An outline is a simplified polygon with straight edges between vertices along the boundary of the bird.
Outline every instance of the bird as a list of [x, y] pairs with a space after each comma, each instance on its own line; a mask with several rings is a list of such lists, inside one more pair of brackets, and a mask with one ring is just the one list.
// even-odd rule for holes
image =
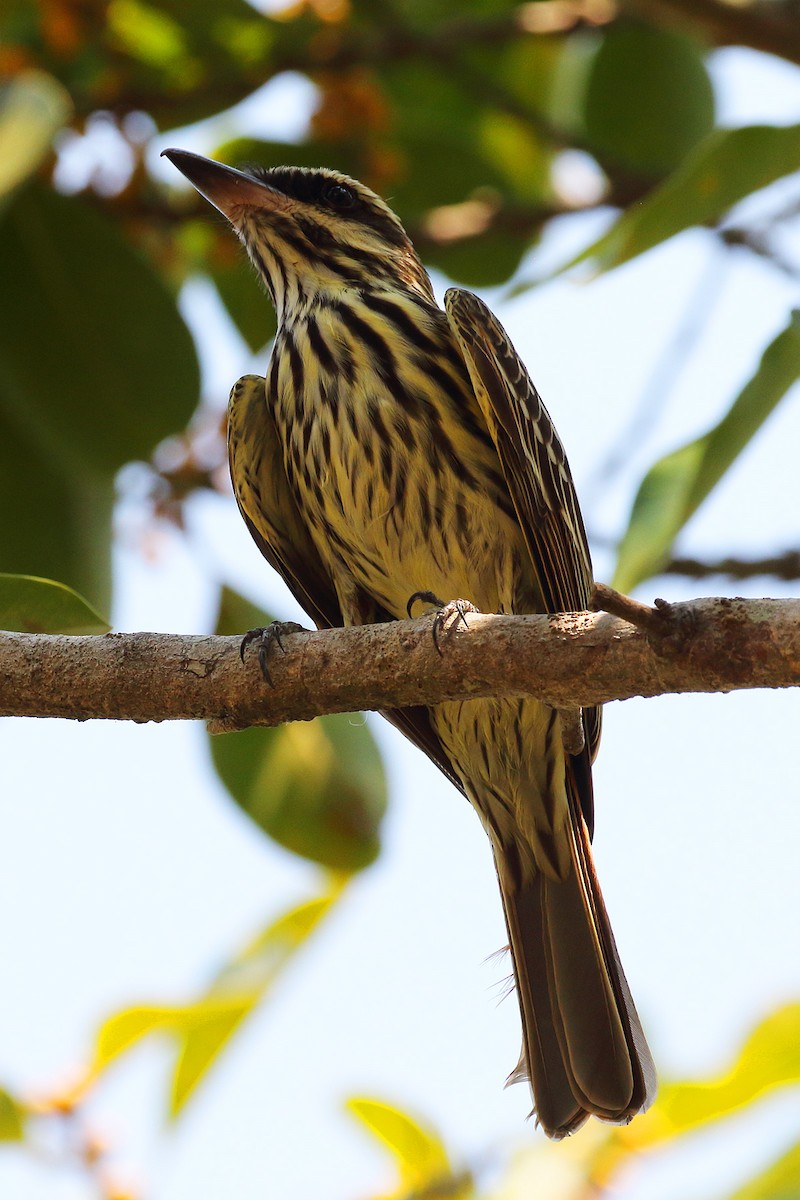
[[[474, 611], [521, 614], [570, 612], [587, 609], [594, 581], [585, 529], [566, 455], [546, 408], [503, 327], [479, 296], [452, 287], [438, 306], [428, 273], [392, 207], [363, 183], [330, 168], [230, 166], [182, 149], [162, 152], [233, 228], [276, 310], [278, 324], [266, 376], [246, 375], [233, 386], [229, 403], [229, 458], [234, 495], [254, 541], [319, 629], [404, 619], [415, 611], [433, 611], [438, 649], [446, 652], [447, 631]], [[594, 868], [592, 764], [600, 738], [600, 709], [559, 711], [532, 697], [498, 697], [446, 702], [385, 713], [471, 802], [488, 834], [500, 887], [522, 1024], [522, 1054], [508, 1082], [529, 1079], [537, 1124], [554, 1140], [573, 1133], [592, 1115], [608, 1123], [626, 1123], [651, 1103], [657, 1086], [654, 1065], [624, 973]]]

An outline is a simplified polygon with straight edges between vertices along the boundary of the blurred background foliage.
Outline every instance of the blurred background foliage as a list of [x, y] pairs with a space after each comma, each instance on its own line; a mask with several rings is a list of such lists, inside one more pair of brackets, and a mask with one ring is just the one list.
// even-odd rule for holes
[[[209, 154], [226, 161], [336, 166], [390, 197], [426, 262], [462, 286], [527, 291], [567, 268], [596, 277], [697, 225], [730, 254], [754, 254], [780, 274], [799, 273], [781, 250], [781, 234], [799, 219], [797, 201], [747, 222], [733, 206], [800, 167], [800, 125], [717, 128], [707, 56], [720, 46], [741, 45], [800, 65], [800, 4], [795, 0], [474, 0], [308, 0], [264, 11], [242, 0], [5, 0], [0, 17], [0, 566], [0, 625], [32, 631], [103, 632], [112, 600], [111, 547], [120, 468], [133, 461], [150, 520], [181, 526], [187, 498], [205, 489], [228, 493], [222, 397], [204, 397], [195, 345], [178, 304], [186, 282], [203, 276], [249, 349], [265, 358], [275, 319], [228, 231], [179, 180], [165, 184], [154, 146], [164, 133], [207, 121]], [[264, 832], [332, 872], [322, 896], [272, 923], [193, 1002], [118, 1013], [99, 1031], [95, 1064], [81, 1086], [36, 1108], [0, 1093], [0, 1137], [18, 1141], [43, 1119], [75, 1120], [86, 1091], [114, 1058], [147, 1033], [168, 1033], [179, 1049], [170, 1107], [175, 1115], [226, 1041], [341, 893], [347, 873], [364, 868], [377, 854], [386, 787], [378, 753], [365, 726], [333, 718], [313, 725], [215, 738], [212, 763], [232, 795]], [[619, 537], [616, 584], [628, 590], [658, 572], [798, 575], [796, 549], [765, 562], [690, 563], [675, 556], [679, 533], [800, 375], [800, 330], [789, 311], [782, 331], [766, 346], [756, 371], [712, 430], [656, 462], [645, 473]], [[563, 1148], [538, 1145], [510, 1163], [493, 1197], [607, 1195], [632, 1157], [747, 1104], [765, 1088], [797, 1082], [800, 1021], [794, 1007], [767, 1017], [723, 1079], [663, 1086], [656, 1109], [627, 1130], [590, 1129]], [[351, 1114], [396, 1156], [399, 1196], [488, 1196], [425, 1124], [380, 1102], [363, 1098], [350, 1102]], [[259, 140], [240, 127], [236, 106], [288, 71], [305, 79], [315, 98], [311, 119], [294, 141]], [[530, 254], [551, 227], [596, 211], [606, 215], [606, 229], [553, 271], [532, 273]], [[735, 1196], [800, 1195], [800, 1151], [796, 1147]], [[221, 587], [218, 630], [242, 631], [269, 618]], [[78, 1135], [71, 1147], [89, 1172], [102, 1158]], [[77, 182], [68, 165], [82, 155], [92, 165]]]

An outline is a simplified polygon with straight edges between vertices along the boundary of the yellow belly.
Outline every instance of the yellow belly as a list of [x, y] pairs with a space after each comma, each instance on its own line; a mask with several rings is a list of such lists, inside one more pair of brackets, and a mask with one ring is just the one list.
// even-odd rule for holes
[[[483, 463], [469, 464], [470, 485], [451, 474], [433, 472], [427, 466], [424, 447], [416, 447], [412, 454], [399, 440], [392, 446], [390, 463], [381, 460], [380, 450], [373, 451], [372, 464], [366, 461], [363, 441], [331, 427], [324, 438], [328, 454], [304, 500], [304, 505], [311, 509], [311, 526], [320, 553], [341, 593], [344, 573], [397, 618], [404, 618], [409, 597], [417, 591], [430, 591], [445, 601], [465, 597], [485, 612], [524, 610], [517, 606], [530, 590], [526, 569], [527, 555], [519, 525], [500, 509], [488, 488], [475, 487], [474, 480], [481, 479]], [[314, 470], [313, 440], [317, 434], [312, 432], [307, 470]]]

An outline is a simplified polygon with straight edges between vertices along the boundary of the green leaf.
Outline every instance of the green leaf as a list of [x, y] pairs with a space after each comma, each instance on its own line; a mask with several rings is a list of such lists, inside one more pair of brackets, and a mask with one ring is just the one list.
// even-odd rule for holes
[[800, 1192], [800, 1143], [797, 1143], [768, 1166], [764, 1171], [730, 1194], [727, 1200], [796, 1200]]
[[140, 107], [151, 115], [162, 128], [181, 126], [219, 113], [221, 107], [232, 106], [270, 78], [272, 49], [286, 39], [294, 22], [279, 22], [254, 11], [244, 0], [219, 0], [198, 4], [191, 0], [110, 0], [104, 24], [104, 38], [100, 53], [116, 67], [112, 81], [104, 77], [103, 99], [123, 101], [133, 89]]
[[72, 107], [68, 92], [50, 75], [40, 70], [30, 69], [21, 72], [0, 85], [0, 144], [2, 151], [0, 158], [0, 197], [4, 197], [36, 171], [50, 149], [54, 135], [66, 123]]
[[67, 464], [52, 459], [44, 453], [27, 428], [12, 424], [0, 408], [0, 539], [0, 569], [11, 573], [58, 579], [89, 598], [101, 611], [109, 607], [111, 591], [111, 523], [114, 498], [113, 479], [69, 470]]
[[51, 580], [29, 576], [0, 573], [0, 628], [5, 630], [32, 633], [69, 634], [103, 634], [111, 627], [78, 593], [63, 584]]
[[25, 1134], [24, 1124], [26, 1115], [26, 1111], [22, 1104], [4, 1088], [0, 1088], [0, 1142], [23, 1141]]
[[437, 63], [419, 58], [402, 58], [388, 62], [380, 75], [381, 91], [392, 108], [391, 143], [395, 164], [389, 163], [387, 191], [397, 212], [410, 219], [434, 207], [458, 203], [470, 197], [478, 189], [490, 189], [504, 197], [526, 201], [549, 197], [551, 150], [524, 115], [509, 112], [504, 102], [488, 103], [475, 78], [485, 81], [485, 91], [505, 96], [504, 60], [495, 53], [461, 66], [461, 71], [443, 72]]
[[634, 170], [662, 175], [676, 168], [701, 139], [712, 131], [714, 116], [713, 88], [700, 51], [694, 40], [669, 30], [637, 22], [619, 22], [607, 29], [591, 61], [583, 101], [583, 125], [592, 150]]
[[86, 472], [109, 477], [126, 461], [148, 457], [159, 440], [186, 425], [199, 397], [199, 370], [191, 336], [162, 280], [98, 210], [77, 197], [65, 197], [34, 185], [16, 193], [0, 224], [0, 278], [17, 280], [16, 287], [0, 289], [0, 411], [68, 473]]
[[[497, 286], [507, 281], [531, 246], [531, 237], [500, 228], [484, 232], [476, 232], [474, 236], [464, 236], [438, 242], [429, 241], [424, 247], [424, 258], [427, 265], [444, 272], [449, 279], [462, 285], [474, 288]], [[465, 206], [469, 209], [474, 202], [468, 202]]]
[[371, 864], [379, 853], [378, 828], [385, 809], [385, 790], [380, 759], [366, 727], [353, 717], [343, 714], [306, 724], [293, 724], [273, 729], [249, 729], [240, 733], [215, 735], [211, 746], [215, 766], [234, 799], [265, 833], [292, 852], [337, 870], [359, 870]]
[[220, 593], [220, 600], [215, 632], [222, 636], [235, 636], [241, 633], [242, 635], [249, 630], [269, 625], [274, 619], [269, 613], [249, 601], [240, 594], [224, 586]]
[[223, 967], [207, 989], [195, 1000], [185, 1004], [144, 1004], [129, 1007], [108, 1017], [97, 1032], [91, 1074], [95, 1078], [148, 1035], [167, 1035], [177, 1043], [179, 1053], [171, 1085], [170, 1116], [178, 1115], [233, 1033], [255, 1006], [267, 996], [282, 974], [341, 896], [346, 885], [345, 878], [332, 878], [323, 894], [300, 904], [273, 921]]
[[692, 226], [707, 224], [718, 220], [735, 204], [752, 193], [800, 168], [800, 124], [786, 127], [752, 126], [713, 132], [692, 152], [675, 172], [640, 203], [625, 211], [608, 231], [561, 270], [589, 261], [599, 271], [611, 270]]
[[477, 125], [477, 143], [486, 162], [498, 175], [498, 180], [511, 197], [521, 200], [532, 201], [549, 198], [552, 153], [530, 124], [522, 117], [488, 107], [479, 117]]
[[274, 336], [278, 326], [274, 308], [244, 257], [235, 255], [231, 262], [211, 264], [209, 274], [226, 309], [251, 351], [260, 351]]
[[128, 54], [144, 63], [164, 69], [171, 75], [177, 76], [180, 71], [190, 69], [192, 65], [185, 33], [180, 24], [171, 16], [157, 7], [138, 0], [111, 0], [107, 12], [108, 29]]
[[800, 1083], [800, 1004], [793, 1003], [776, 1010], [756, 1026], [743, 1045], [737, 1059], [720, 1074], [699, 1082], [661, 1082], [656, 1102], [649, 1111], [616, 1135], [626, 1145], [642, 1149], [673, 1139], [689, 1131], [732, 1114], [777, 1088]]
[[676, 536], [735, 460], [800, 375], [800, 312], [794, 312], [787, 326], [765, 350], [756, 373], [744, 387], [723, 419], [706, 434], [669, 454], [654, 464], [642, 481], [634, 502], [628, 527], [620, 542], [614, 586], [628, 592], [644, 579], [656, 573], [667, 559]]
[[[216, 769], [234, 799], [262, 830], [287, 849], [335, 870], [352, 871], [364, 868], [376, 858], [380, 849], [379, 830], [386, 806], [386, 782], [380, 755], [362, 715], [338, 714], [306, 723], [294, 723], [274, 728], [255, 728], [211, 737], [211, 752]], [[225, 588], [216, 633], [223, 634], [243, 633], [248, 629], [270, 624], [271, 618]], [[280, 649], [273, 647], [275, 669], [280, 670]]]
[[403, 1191], [424, 1191], [427, 1196], [429, 1185], [452, 1178], [453, 1170], [447, 1151], [441, 1139], [433, 1129], [422, 1124], [408, 1113], [381, 1101], [362, 1097], [356, 1097], [346, 1100], [346, 1108], [368, 1131], [390, 1151], [398, 1166]]
[[484, 155], [481, 138], [488, 133], [479, 127], [487, 107], [478, 97], [467, 93], [454, 72], [443, 71], [437, 63], [416, 57], [388, 60], [381, 74], [381, 91], [392, 112], [392, 134], [390, 145], [395, 157], [389, 189], [392, 203], [400, 215], [407, 218], [437, 206], [457, 203], [467, 198], [476, 187], [503, 188], [503, 175]]
[[[514, 112], [530, 131], [541, 129], [543, 123], [550, 123], [562, 130], [566, 123], [563, 112], [553, 110], [553, 97], [556, 79], [566, 48], [578, 40], [564, 38], [556, 34], [546, 37], [525, 32], [520, 28], [513, 38], [490, 40], [465, 47], [465, 61], [468, 65], [461, 79], [468, 78], [467, 91], [478, 73], [482, 80], [491, 80], [491, 88], [482, 89], [483, 95], [492, 92], [497, 99], [503, 97], [501, 110], [508, 113]], [[476, 94], [473, 98], [480, 104], [482, 97]], [[543, 186], [546, 182], [543, 177], [537, 181]], [[571, 88], [573, 95], [577, 89]]]

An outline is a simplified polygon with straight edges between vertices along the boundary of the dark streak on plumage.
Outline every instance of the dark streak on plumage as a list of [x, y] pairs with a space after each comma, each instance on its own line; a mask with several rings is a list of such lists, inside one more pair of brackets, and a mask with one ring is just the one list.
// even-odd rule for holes
[[304, 380], [305, 376], [302, 357], [298, 349], [292, 331], [288, 328], [284, 331], [283, 346], [287, 356], [292, 379], [292, 384], [295, 396], [302, 396], [304, 389]]
[[[453, 362], [454, 366], [458, 366], [455, 353], [444, 339], [434, 339], [422, 326], [421, 319], [430, 315], [433, 306], [418, 304], [418, 320], [414, 320], [404, 307], [395, 300], [385, 295], [370, 291], [365, 298], [371, 311], [378, 313], [390, 321], [399, 335], [411, 346], [423, 353], [422, 361], [427, 369], [431, 362], [426, 356], [442, 353], [442, 342], [447, 348], [446, 352]], [[439, 317], [440, 309], [433, 309]], [[459, 367], [464, 372], [463, 361]]]
[[310, 446], [312, 437], [315, 427], [315, 423], [311, 413], [307, 413], [302, 423], [302, 448], [305, 459], [308, 459]]
[[351, 305], [339, 302], [333, 307], [343, 324], [359, 343], [369, 347], [372, 352], [374, 363], [377, 369], [381, 372], [389, 370], [396, 377], [396, 369], [393, 354], [386, 340], [380, 332], [357, 314]]
[[329, 382], [326, 391], [326, 400], [332, 423], [338, 427], [340, 407], [340, 394], [338, 382], [334, 377]]
[[405, 473], [401, 471], [397, 473], [394, 486], [394, 499], [393, 516], [396, 529], [400, 532], [397, 528], [400, 516], [398, 509], [404, 510], [405, 505], [407, 481]]
[[426, 486], [420, 486], [418, 491], [420, 512], [421, 523], [423, 535], [431, 528], [431, 511]]
[[456, 531], [462, 545], [466, 542], [468, 530], [468, 519], [466, 507], [462, 500], [457, 500], [454, 506], [454, 519]]
[[391, 443], [385, 442], [380, 445], [380, 463], [382, 474], [382, 481], [387, 491], [391, 491], [392, 487], [392, 483], [395, 467], [395, 458]]
[[326, 463], [330, 459], [331, 441], [330, 423], [325, 422], [320, 425], [320, 458], [322, 463]]
[[311, 349], [316, 356], [321, 366], [328, 374], [333, 375], [336, 370], [336, 360], [332, 351], [322, 334], [317, 319], [313, 314], [309, 314], [306, 318], [305, 326]]

